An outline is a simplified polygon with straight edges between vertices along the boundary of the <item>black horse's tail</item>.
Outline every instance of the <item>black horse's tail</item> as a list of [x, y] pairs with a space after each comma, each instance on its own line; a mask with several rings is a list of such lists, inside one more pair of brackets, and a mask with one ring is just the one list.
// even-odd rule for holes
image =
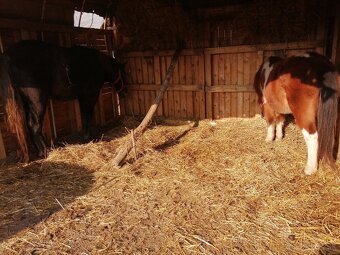
[[329, 72], [324, 75], [324, 83], [320, 90], [319, 108], [318, 115], [318, 142], [319, 146], [318, 151], [318, 159], [323, 160], [327, 163], [333, 168], [335, 168], [335, 161], [334, 154], [336, 130], [337, 125], [338, 113], [338, 103], [339, 91], [338, 76], [337, 72]]
[[15, 134], [17, 138], [19, 146], [23, 156], [22, 161], [27, 163], [29, 160], [29, 153], [27, 140], [28, 138], [25, 117], [22, 101], [19, 95], [14, 87], [13, 87], [9, 76], [8, 61], [7, 57], [4, 55], [0, 55], [0, 90], [2, 102], [4, 103], [6, 114], [7, 120], [7, 124], [9, 131]]

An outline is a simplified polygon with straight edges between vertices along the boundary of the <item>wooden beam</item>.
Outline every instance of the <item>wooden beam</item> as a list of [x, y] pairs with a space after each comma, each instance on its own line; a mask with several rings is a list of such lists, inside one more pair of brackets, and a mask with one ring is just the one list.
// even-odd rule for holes
[[38, 31], [59, 32], [70, 32], [89, 33], [93, 34], [110, 35], [112, 34], [112, 30], [95, 29], [91, 28], [81, 28], [70, 26], [54, 24], [49, 24], [45, 23], [43, 24], [39, 22], [33, 22], [21, 19], [12, 19], [0, 18], [0, 28], [15, 29], [19, 30], [22, 29], [28, 29], [32, 31]]
[[252, 86], [236, 85], [229, 85], [231, 86], [225, 85], [216, 85], [212, 86], [207, 86], [205, 89], [206, 92], [253, 92], [255, 91], [253, 87]]
[[2, 159], [6, 158], [6, 153], [3, 139], [1, 129], [0, 132], [0, 159]]
[[[203, 84], [199, 85], [182, 85], [184, 84], [179, 85], [175, 85], [171, 84], [167, 89], [169, 91], [204, 91], [203, 87], [205, 86]], [[129, 90], [151, 91], [156, 91], [160, 89], [160, 85], [148, 84], [129, 84], [128, 87]]]

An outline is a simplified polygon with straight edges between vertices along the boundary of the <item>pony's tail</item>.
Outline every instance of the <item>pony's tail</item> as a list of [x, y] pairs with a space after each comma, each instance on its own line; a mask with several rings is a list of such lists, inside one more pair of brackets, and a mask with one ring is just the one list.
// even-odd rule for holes
[[29, 153], [27, 141], [28, 136], [26, 130], [27, 130], [26, 126], [25, 115], [21, 98], [16, 92], [14, 87], [12, 86], [8, 72], [8, 62], [5, 56], [0, 56], [0, 88], [1, 96], [3, 101], [7, 119], [8, 130], [16, 135], [20, 149], [22, 153], [22, 162], [29, 162]]
[[335, 146], [335, 140], [337, 123], [338, 115], [338, 92], [337, 94], [338, 86], [338, 82], [337, 78], [338, 74], [335, 72], [328, 72], [324, 77], [324, 86], [321, 87], [320, 92], [319, 104], [318, 119], [318, 142], [319, 146], [318, 151], [318, 159], [323, 160], [333, 168], [336, 168], [335, 164], [335, 160], [333, 151]]

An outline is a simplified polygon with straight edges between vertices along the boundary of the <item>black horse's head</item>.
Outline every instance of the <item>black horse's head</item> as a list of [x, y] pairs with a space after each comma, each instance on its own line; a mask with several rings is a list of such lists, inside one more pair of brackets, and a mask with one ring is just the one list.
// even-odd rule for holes
[[113, 85], [115, 90], [118, 94], [119, 96], [124, 98], [126, 96], [127, 92], [126, 79], [125, 64], [122, 63], [117, 60], [118, 59], [113, 58], [111, 62], [114, 70]]

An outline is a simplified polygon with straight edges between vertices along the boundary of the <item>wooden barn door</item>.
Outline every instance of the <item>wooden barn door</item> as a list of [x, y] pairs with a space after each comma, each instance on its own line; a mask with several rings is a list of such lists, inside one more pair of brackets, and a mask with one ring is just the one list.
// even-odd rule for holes
[[260, 111], [258, 110], [256, 99], [256, 95], [252, 86], [255, 74], [263, 59], [263, 51], [235, 51], [232, 49], [224, 48], [226, 49], [212, 49], [207, 51], [205, 61], [206, 59], [206, 98], [207, 118], [216, 119], [230, 117], [251, 117]]
[[[204, 118], [205, 114], [205, 99], [203, 90], [204, 78], [204, 54], [194, 51], [183, 51], [182, 55], [180, 56], [170, 81], [170, 86], [164, 95], [162, 102], [157, 111], [157, 115], [173, 118]], [[134, 116], [145, 115], [148, 110], [160, 87], [161, 83], [164, 79], [168, 68], [170, 64], [173, 51], [163, 51], [156, 54], [153, 52], [132, 52], [125, 55], [125, 60], [127, 63], [126, 69], [128, 76], [128, 83], [129, 94], [124, 103], [124, 114]]]
[[[256, 72], [265, 58], [272, 55], [287, 56], [306, 51], [317, 51], [322, 53], [320, 42], [308, 42], [247, 46], [235, 46], [215, 48], [209, 48], [198, 50], [183, 50], [180, 56], [170, 81], [170, 85], [157, 111], [158, 116], [174, 118], [195, 119], [216, 119], [232, 117], [251, 117], [260, 112], [256, 94], [253, 88], [253, 81]], [[122, 104], [122, 115], [139, 116], [144, 116], [150, 107], [170, 64], [173, 51], [146, 51], [144, 52], [130, 52], [123, 55], [127, 64], [126, 69], [128, 76], [128, 84], [129, 94]]]

